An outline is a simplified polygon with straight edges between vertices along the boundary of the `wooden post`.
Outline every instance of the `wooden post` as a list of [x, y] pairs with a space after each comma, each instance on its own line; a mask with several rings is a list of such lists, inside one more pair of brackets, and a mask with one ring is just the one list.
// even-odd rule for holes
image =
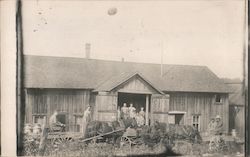
[[149, 95], [146, 95], [146, 123], [144, 124], [149, 125]]
[[47, 126], [46, 123], [46, 117], [44, 117], [44, 123], [42, 127], [42, 131], [39, 145], [39, 155], [42, 156], [44, 155], [45, 149], [46, 140], [48, 135], [48, 127], [45, 126]]

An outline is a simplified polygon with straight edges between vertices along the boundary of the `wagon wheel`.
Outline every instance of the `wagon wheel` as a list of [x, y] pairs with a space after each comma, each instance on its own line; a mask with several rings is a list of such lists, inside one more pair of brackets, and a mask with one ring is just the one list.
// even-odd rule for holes
[[58, 138], [55, 142], [55, 144], [56, 144], [61, 147], [67, 147], [68, 145], [66, 144], [68, 144], [73, 140], [72, 137], [62, 137]]
[[120, 139], [120, 146], [123, 146], [121, 147], [126, 146], [130, 146], [131, 148], [132, 144], [132, 140], [129, 138], [125, 136], [122, 136]]
[[71, 141], [72, 142], [73, 142], [73, 138], [71, 137], [66, 136], [62, 136], [60, 137], [59, 137], [51, 139], [51, 145], [54, 150], [54, 151], [58, 152], [62, 152], [69, 149]]

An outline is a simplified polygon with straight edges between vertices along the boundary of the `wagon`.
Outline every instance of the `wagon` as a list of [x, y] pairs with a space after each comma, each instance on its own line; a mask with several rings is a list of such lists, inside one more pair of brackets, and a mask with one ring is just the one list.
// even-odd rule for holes
[[118, 130], [113, 130], [113, 131], [101, 134], [99, 134], [95, 136], [87, 138], [84, 138], [84, 135], [82, 133], [76, 132], [49, 132], [47, 138], [47, 143], [51, 145], [53, 147], [57, 147], [58, 149], [62, 149], [66, 147], [71, 143], [77, 142], [78, 143], [85, 143], [91, 141], [96, 141], [96, 140], [108, 135], [113, 134], [117, 132], [120, 132], [125, 130], [123, 129], [116, 129]]
[[143, 143], [143, 142], [139, 136], [138, 134], [138, 130], [137, 130], [133, 128], [127, 128], [126, 130], [120, 139], [120, 145], [121, 147], [125, 146], [129, 146], [131, 148], [132, 145], [139, 145]]

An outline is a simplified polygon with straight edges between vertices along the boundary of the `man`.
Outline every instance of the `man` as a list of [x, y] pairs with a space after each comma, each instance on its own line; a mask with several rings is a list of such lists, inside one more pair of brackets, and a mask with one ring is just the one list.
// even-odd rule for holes
[[129, 108], [128, 108], [126, 103], [124, 103], [122, 108], [121, 109], [121, 116], [123, 119], [127, 119], [129, 114]]
[[136, 114], [136, 110], [134, 106], [133, 108], [133, 104], [131, 102], [129, 109], [128, 107], [129, 111], [129, 114], [130, 118], [135, 118]]
[[83, 117], [84, 115], [83, 119], [87, 122], [91, 121], [90, 120], [90, 116], [91, 112], [90, 110], [91, 108], [89, 105], [85, 111], [84, 110], [84, 114]]
[[90, 115], [91, 113], [90, 108], [92, 107], [88, 106], [86, 110], [84, 112], [83, 118], [82, 129], [81, 130], [85, 138], [86, 134], [86, 130], [88, 123], [90, 120]]
[[[49, 121], [49, 127], [54, 131], [62, 131], [64, 128], [66, 126], [57, 120], [58, 111], [56, 109], [50, 118]], [[58, 129], [59, 126], [60, 129]]]

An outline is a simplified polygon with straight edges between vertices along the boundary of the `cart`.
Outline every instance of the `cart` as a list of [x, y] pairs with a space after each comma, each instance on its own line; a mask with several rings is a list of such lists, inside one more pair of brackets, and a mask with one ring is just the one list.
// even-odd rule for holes
[[134, 145], [139, 145], [143, 143], [142, 139], [140, 137], [139, 139], [138, 132], [136, 129], [132, 128], [127, 128], [123, 135], [122, 136], [120, 140], [120, 145], [121, 147], [125, 146], [129, 146], [130, 148]]

